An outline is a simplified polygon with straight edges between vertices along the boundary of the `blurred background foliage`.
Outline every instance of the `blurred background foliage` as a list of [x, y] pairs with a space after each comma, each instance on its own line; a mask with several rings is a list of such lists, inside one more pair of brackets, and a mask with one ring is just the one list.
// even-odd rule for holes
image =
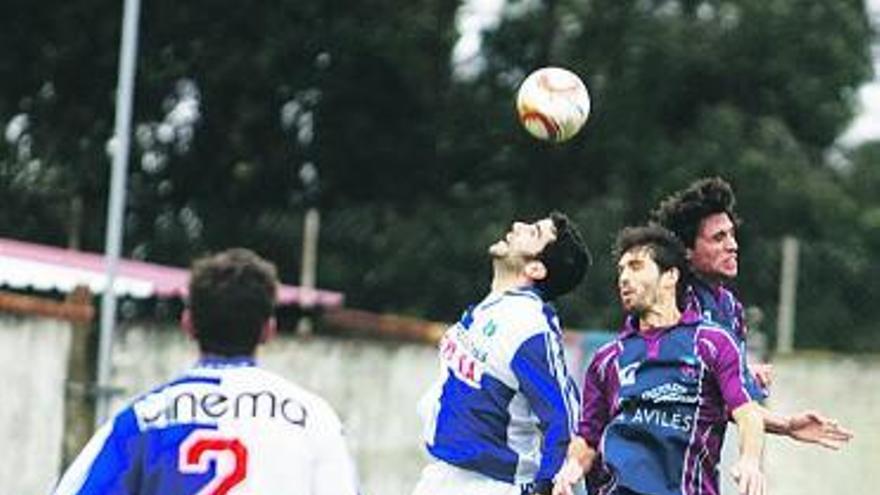
[[[142, 6], [124, 256], [183, 266], [196, 256], [232, 245], [250, 246], [278, 263], [284, 282], [298, 282], [303, 210], [316, 201], [322, 213], [318, 285], [345, 292], [348, 306], [448, 321], [487, 290], [490, 271], [484, 249], [516, 218], [535, 217], [558, 207], [579, 221], [597, 260], [586, 284], [559, 303], [568, 327], [613, 328], [620, 319], [613, 288], [612, 239], [621, 226], [642, 221], [659, 198], [703, 175], [721, 175], [734, 183], [743, 219], [739, 291], [747, 304], [760, 306], [768, 317], [764, 330], [774, 332], [782, 235], [803, 239], [797, 319], [799, 347], [880, 351], [880, 260], [880, 143], [842, 149], [834, 142], [855, 116], [857, 88], [872, 77], [870, 48], [873, 36], [862, 0], [819, 2], [804, 0], [508, 0], [498, 19], [483, 33], [481, 53], [473, 59], [452, 62], [462, 4], [459, 0], [278, 0], [267, 2], [156, 0]], [[95, 251], [103, 250], [121, 5], [93, 0], [8, 0], [0, 21], [0, 194], [0, 235]], [[593, 96], [593, 115], [581, 135], [561, 147], [540, 143], [527, 136], [513, 117], [515, 87], [529, 71], [543, 65], [563, 65], [582, 75]], [[306, 189], [298, 171], [307, 162], [318, 166], [321, 194]]]

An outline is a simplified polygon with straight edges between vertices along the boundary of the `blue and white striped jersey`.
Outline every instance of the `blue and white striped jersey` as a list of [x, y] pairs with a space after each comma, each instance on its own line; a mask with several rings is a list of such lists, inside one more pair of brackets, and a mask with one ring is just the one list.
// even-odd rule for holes
[[421, 400], [419, 406], [424, 423], [424, 437], [430, 454], [440, 460], [494, 479], [515, 484], [548, 483], [561, 466], [565, 456], [568, 443], [576, 427], [579, 410], [579, 393], [566, 368], [560, 324], [553, 308], [544, 302], [536, 290], [520, 289], [491, 295], [464, 313], [461, 320], [447, 330], [440, 343], [441, 378]]
[[335, 413], [324, 400], [273, 374], [255, 367], [251, 358], [204, 360], [181, 376], [134, 401], [97, 432], [59, 482], [54, 495], [221, 495], [272, 494], [353, 495], [357, 493], [355, 471], [343, 439], [341, 425]]

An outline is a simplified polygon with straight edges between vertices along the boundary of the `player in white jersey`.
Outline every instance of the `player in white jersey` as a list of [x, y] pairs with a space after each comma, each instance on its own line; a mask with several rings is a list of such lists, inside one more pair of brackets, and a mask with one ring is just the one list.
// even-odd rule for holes
[[554, 310], [547, 302], [572, 290], [582, 279], [590, 262], [589, 254], [576, 228], [565, 215], [556, 212], [534, 223], [515, 222], [505, 237], [488, 248], [494, 264], [491, 291], [480, 303], [467, 310], [459, 321], [446, 332], [440, 344], [441, 378], [420, 402], [419, 408], [424, 422], [424, 435], [427, 449], [434, 461], [424, 469], [414, 495], [500, 495], [549, 494], [552, 479], [564, 460], [566, 449], [576, 427], [579, 404], [577, 388], [566, 369], [562, 343], [562, 330]]
[[277, 282], [275, 267], [248, 250], [233, 249], [194, 263], [189, 288], [189, 304], [182, 317], [183, 326], [198, 342], [202, 358], [191, 370], [137, 399], [101, 427], [60, 480], [54, 495], [267, 495], [356, 495], [356, 471], [346, 448], [339, 419], [329, 405], [319, 397], [275, 375], [255, 367], [255, 348], [275, 333], [273, 311]]

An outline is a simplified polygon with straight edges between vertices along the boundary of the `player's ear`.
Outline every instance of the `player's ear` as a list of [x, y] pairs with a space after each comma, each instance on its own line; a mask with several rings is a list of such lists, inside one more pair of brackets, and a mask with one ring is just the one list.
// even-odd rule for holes
[[273, 339], [277, 334], [277, 319], [273, 316], [266, 320], [263, 324], [259, 341], [260, 344], [263, 344]]
[[664, 272], [663, 271], [662, 277], [664, 277], [670, 285], [675, 286], [678, 282], [681, 276], [680, 270], [676, 267], [671, 267]]
[[544, 280], [547, 276], [547, 270], [546, 265], [542, 262], [538, 260], [532, 260], [527, 262], [523, 269], [526, 276], [532, 280], [537, 281]]
[[183, 332], [190, 338], [195, 339], [196, 337], [197, 331], [193, 323], [192, 315], [191, 311], [188, 307], [183, 309], [180, 319], [180, 326]]

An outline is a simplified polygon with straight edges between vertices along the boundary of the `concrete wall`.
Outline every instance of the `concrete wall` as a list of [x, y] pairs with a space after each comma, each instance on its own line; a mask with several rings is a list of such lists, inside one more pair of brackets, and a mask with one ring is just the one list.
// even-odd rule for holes
[[44, 494], [53, 486], [60, 466], [63, 419], [63, 404], [68, 350], [70, 345], [71, 330], [68, 324], [54, 320], [0, 315], [0, 412], [0, 489], [2, 494]]
[[[323, 395], [336, 409], [347, 426], [351, 446], [358, 464], [365, 495], [409, 495], [425, 459], [419, 440], [420, 426], [414, 410], [418, 397], [437, 375], [437, 365], [433, 349], [424, 345], [316, 338], [305, 341], [282, 337], [264, 348], [259, 357], [263, 366]], [[772, 495], [813, 495], [874, 493], [869, 484], [871, 470], [880, 460], [880, 358], [802, 355], [776, 362], [777, 379], [771, 407], [785, 412], [812, 407], [831, 413], [856, 431], [857, 439], [841, 453], [831, 453], [814, 447], [793, 445], [790, 441], [771, 437], [765, 454]], [[59, 461], [64, 373], [69, 332], [65, 324], [44, 320], [0, 319], [0, 369], [5, 407], [0, 408], [0, 441], [10, 448], [0, 450], [0, 494], [45, 494], [57, 474]], [[116, 339], [114, 383], [125, 388], [127, 396], [138, 394], [182, 371], [196, 360], [194, 348], [177, 332], [145, 328], [128, 329]], [[123, 405], [126, 398], [114, 400], [114, 409]]]
[[778, 438], [770, 438], [765, 453], [765, 461], [769, 479], [769, 494], [774, 495], [866, 494], [877, 493], [880, 461], [880, 358], [803, 354], [774, 362], [778, 378], [771, 392], [771, 408], [780, 411], [795, 411], [814, 408], [836, 417], [844, 425], [855, 431], [856, 437], [847, 447], [837, 453], [813, 446], [807, 446]]
[[[786, 437], [767, 435], [764, 457], [764, 468], [768, 478], [769, 495], [869, 494], [874, 492], [868, 481], [871, 471], [868, 466], [876, 466], [880, 458], [880, 356], [851, 357], [836, 355], [803, 353], [792, 357], [774, 360], [775, 379], [767, 405], [771, 409], [785, 414], [814, 409], [839, 420], [841, 424], [854, 431], [857, 435], [851, 443], [840, 451], [832, 451], [813, 445], [798, 443]], [[737, 430], [733, 425], [728, 431], [722, 458], [725, 465], [722, 469], [722, 489], [724, 495], [736, 495], [736, 490], [727, 467], [737, 456]]]

